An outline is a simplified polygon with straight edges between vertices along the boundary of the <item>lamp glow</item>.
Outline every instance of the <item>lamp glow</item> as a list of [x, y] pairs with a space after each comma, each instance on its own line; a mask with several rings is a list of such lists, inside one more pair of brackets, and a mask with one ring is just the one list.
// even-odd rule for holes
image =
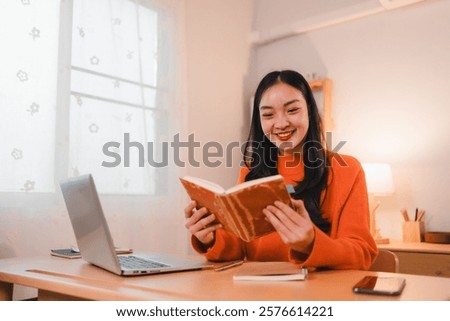
[[376, 223], [376, 211], [380, 205], [379, 201], [375, 203], [375, 196], [387, 196], [394, 193], [394, 187], [391, 168], [390, 164], [380, 163], [365, 163], [362, 164], [365, 174], [369, 197], [370, 217], [370, 229], [371, 233], [374, 238], [376, 243], [381, 244], [389, 243], [389, 238], [383, 238], [380, 234], [380, 229], [377, 228]]

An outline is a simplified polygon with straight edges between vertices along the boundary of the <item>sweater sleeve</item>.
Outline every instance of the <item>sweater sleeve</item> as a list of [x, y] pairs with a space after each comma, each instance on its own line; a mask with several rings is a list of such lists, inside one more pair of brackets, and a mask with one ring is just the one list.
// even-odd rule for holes
[[[336, 269], [361, 269], [366, 270], [369, 268], [377, 254], [377, 247], [370, 233], [369, 226], [369, 214], [366, 185], [364, 173], [357, 163], [358, 170], [353, 182], [350, 186], [348, 196], [342, 199], [342, 205], [338, 206], [331, 206], [338, 212], [333, 216], [332, 229], [329, 236], [315, 226], [315, 238], [312, 251], [306, 259], [299, 254], [291, 250], [289, 259], [294, 262], [302, 264], [309, 267], [324, 267]], [[333, 199], [335, 202], [340, 203], [338, 199]]]
[[245, 258], [245, 252], [244, 247], [241, 240], [237, 237], [230, 233], [226, 231], [221, 229], [216, 231], [215, 240], [214, 244], [210, 247], [206, 249], [204, 248], [203, 244], [199, 242], [197, 238], [194, 236], [191, 237], [191, 243], [195, 251], [205, 256], [208, 260], [213, 261], [225, 261], [236, 260]]

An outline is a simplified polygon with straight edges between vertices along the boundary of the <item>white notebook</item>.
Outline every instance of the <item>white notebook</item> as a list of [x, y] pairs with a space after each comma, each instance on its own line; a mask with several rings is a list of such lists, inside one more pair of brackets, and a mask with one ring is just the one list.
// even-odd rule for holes
[[246, 262], [238, 269], [233, 277], [234, 281], [288, 281], [303, 280], [307, 278], [308, 270], [289, 262]]

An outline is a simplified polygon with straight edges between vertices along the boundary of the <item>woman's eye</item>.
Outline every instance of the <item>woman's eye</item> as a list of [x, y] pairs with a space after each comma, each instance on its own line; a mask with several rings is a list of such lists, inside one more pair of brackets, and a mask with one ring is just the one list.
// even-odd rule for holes
[[273, 117], [273, 113], [263, 113], [261, 116], [264, 118], [269, 118]]
[[301, 108], [296, 107], [288, 109], [288, 113], [292, 113], [290, 114], [295, 113]]

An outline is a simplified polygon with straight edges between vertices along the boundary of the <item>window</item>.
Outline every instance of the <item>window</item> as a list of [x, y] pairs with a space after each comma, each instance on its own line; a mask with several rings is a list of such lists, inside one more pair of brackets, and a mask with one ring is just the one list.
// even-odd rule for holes
[[[91, 172], [96, 177], [102, 177], [98, 182], [99, 190], [106, 193], [129, 194], [156, 194], [155, 186], [161, 186], [159, 179], [163, 181], [168, 179], [157, 175], [159, 170], [147, 165], [148, 149], [148, 142], [155, 142], [160, 139], [167, 125], [166, 91], [163, 84], [167, 83], [159, 67], [159, 56], [167, 57], [161, 45], [160, 30], [161, 19], [156, 9], [137, 1], [121, 0], [100, 0], [96, 1], [74, 0], [71, 38], [70, 91], [69, 176], [76, 176], [82, 173]], [[160, 150], [157, 144], [153, 144], [156, 153]], [[105, 150], [105, 144], [111, 145]]]
[[[0, 37], [2, 49], [0, 59], [0, 241], [3, 256], [48, 255], [48, 249], [76, 244], [58, 182], [62, 179], [89, 172], [93, 174], [115, 244], [152, 252], [156, 244], [159, 251], [173, 251], [187, 250], [186, 231], [179, 216], [187, 201], [178, 179], [183, 169], [178, 166], [139, 166], [138, 147], [130, 147], [129, 167], [125, 166], [124, 134], [129, 134], [129, 141], [145, 145], [145, 161], [148, 153], [146, 143], [153, 141], [155, 152], [161, 153], [160, 141], [167, 142], [177, 133], [183, 131], [180, 127], [185, 99], [185, 81], [183, 81], [184, 1], [174, 0], [55, 0], [46, 1], [26, 0], [2, 1], [0, 3]], [[103, 153], [103, 146], [110, 141], [120, 143], [119, 147], [110, 147], [109, 151], [118, 153], [122, 159], [119, 165], [110, 167], [102, 166], [103, 161], [110, 163], [115, 159]]]
[[[35, 2], [23, 0], [19, 1], [2, 1], [0, 5], [0, 38], [5, 46], [0, 64], [3, 75], [0, 79], [1, 134], [0, 152], [1, 170], [0, 192], [54, 193], [57, 189], [57, 182], [66, 177], [92, 172], [101, 193], [133, 195], [155, 195], [167, 192], [168, 168], [148, 166], [148, 156], [156, 161], [162, 157], [161, 142], [169, 138], [169, 128], [174, 125], [175, 102], [173, 85], [175, 81], [173, 10], [172, 1], [130, 0], [80, 0]], [[124, 144], [127, 138], [131, 144]], [[153, 143], [149, 151], [149, 142]]]

